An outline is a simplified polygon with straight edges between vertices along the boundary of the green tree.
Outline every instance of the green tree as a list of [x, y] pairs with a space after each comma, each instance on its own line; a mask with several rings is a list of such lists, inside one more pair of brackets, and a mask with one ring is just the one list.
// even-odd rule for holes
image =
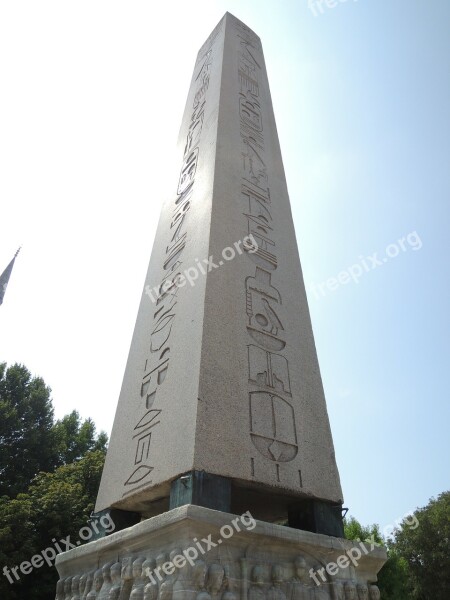
[[344, 532], [347, 539], [362, 541], [373, 538], [379, 544], [386, 546], [388, 557], [387, 561], [378, 574], [378, 580], [377, 584], [380, 590], [383, 600], [406, 600], [410, 599], [409, 573], [408, 564], [382, 537], [379, 526], [375, 524], [368, 526], [363, 526], [353, 517], [344, 520]]
[[347, 539], [359, 541], [363, 541], [368, 539], [372, 539], [372, 534], [375, 542], [381, 545], [385, 545], [378, 526], [376, 523], [369, 526], [362, 526], [353, 516], [348, 519], [344, 519], [344, 534]]
[[388, 556], [388, 560], [382, 568], [378, 575], [378, 585], [380, 589], [383, 600], [412, 600], [412, 590], [410, 582], [410, 577], [409, 566], [407, 562], [392, 545], [388, 544], [387, 550]]
[[[77, 410], [55, 422], [50, 389], [41, 378], [32, 376], [25, 366], [16, 364], [7, 368], [6, 363], [0, 363], [0, 599], [5, 600], [42, 600], [54, 597], [57, 577], [56, 568], [46, 565], [35, 568], [27, 576], [19, 570], [17, 580], [12, 570], [48, 548], [58, 550], [56, 544], [70, 536], [72, 542], [77, 543], [80, 528], [85, 527], [93, 510], [102, 471], [107, 442], [106, 433], [97, 434], [92, 419], [81, 420]], [[2, 573], [4, 565], [11, 570]], [[65, 543], [60, 543], [61, 550], [65, 550]]]
[[55, 422], [50, 389], [41, 377], [33, 377], [25, 366], [16, 364], [7, 368], [6, 363], [0, 363], [0, 495], [7, 495], [12, 498], [27, 490], [34, 477], [40, 472], [52, 472], [58, 467], [81, 459], [87, 452], [94, 451], [106, 452], [107, 436], [103, 431], [97, 435], [94, 422], [90, 419], [82, 421], [78, 412], [74, 411]]
[[5, 363], [0, 363], [0, 495], [6, 494], [12, 497], [25, 490], [38, 472], [52, 470], [54, 466], [53, 406], [50, 396], [51, 390], [40, 377], [33, 377], [25, 366], [17, 364], [7, 368]]
[[407, 562], [411, 578], [412, 590], [411, 598], [415, 600], [447, 600], [450, 596], [450, 490], [440, 494], [437, 499], [432, 498], [428, 505], [415, 511], [417, 526], [411, 526], [411, 519], [405, 519], [395, 534], [393, 546], [398, 554]]
[[56, 452], [56, 461], [58, 466], [70, 463], [81, 458], [86, 452], [99, 450], [106, 452], [107, 436], [103, 431], [97, 437], [95, 423], [90, 419], [86, 419], [83, 423], [78, 412], [75, 410], [56, 422], [53, 427], [54, 441]]
[[[4, 600], [17, 600], [27, 598], [34, 600], [46, 600], [54, 597], [56, 587], [57, 573], [55, 568], [44, 565], [27, 575], [18, 572], [20, 579], [18, 582], [10, 570], [48, 548], [57, 548], [54, 540], [58, 543], [69, 536], [71, 543], [86, 543], [77, 536], [81, 528], [87, 526], [89, 516], [93, 510], [104, 461], [104, 451], [91, 451], [77, 462], [59, 467], [54, 473], [41, 473], [36, 477], [26, 493], [20, 494], [14, 499], [4, 497], [0, 499], [0, 566], [7, 565], [14, 583], [10, 583], [4, 574], [0, 579], [0, 597]], [[60, 543], [61, 549], [65, 549], [64, 543]]]

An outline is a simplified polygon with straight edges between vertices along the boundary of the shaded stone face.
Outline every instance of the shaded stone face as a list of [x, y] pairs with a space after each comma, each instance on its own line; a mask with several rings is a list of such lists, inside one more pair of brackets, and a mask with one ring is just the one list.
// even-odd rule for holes
[[109, 563], [105, 564], [102, 568], [103, 579], [105, 583], [110, 584], [111, 582], [111, 570], [113, 563]]
[[80, 597], [82, 597], [85, 592], [85, 590], [87, 582], [88, 577], [86, 573], [84, 573], [80, 578], [79, 589]]
[[74, 576], [76, 577], [73, 577], [71, 585], [71, 591], [73, 595], [78, 595], [79, 591], [79, 585], [80, 577], [78, 576]]
[[126, 581], [130, 581], [132, 579], [133, 575], [133, 570], [132, 572], [133, 567], [131, 559], [126, 559], [122, 564], [121, 572], [121, 576], [122, 580]]
[[279, 565], [277, 564], [272, 567], [272, 582], [275, 584], [280, 584], [283, 582], [284, 578], [283, 568]]
[[144, 578], [148, 579], [149, 575], [153, 573], [155, 569], [156, 565], [156, 561], [152, 558], [147, 558], [144, 562], [142, 566], [142, 574]]
[[111, 567], [111, 577], [113, 584], [120, 584], [121, 580], [121, 578], [122, 566], [120, 562], [115, 562]]
[[361, 600], [368, 600], [368, 587], [365, 585], [361, 585], [357, 587], [358, 595], [358, 599]]
[[380, 600], [380, 596], [381, 596], [379, 589], [377, 586], [371, 586], [370, 589], [370, 600]]
[[255, 585], [260, 586], [264, 585], [265, 581], [264, 580], [264, 571], [262, 567], [260, 566], [255, 566], [252, 571], [252, 583]]
[[217, 564], [212, 564], [208, 570], [208, 584], [207, 586], [211, 593], [214, 594], [218, 593], [222, 585], [224, 578], [224, 569], [221, 565]]
[[167, 555], [163, 553], [164, 554], [159, 554], [156, 558], [156, 568], [162, 569], [162, 566], [168, 561], [168, 557]]
[[72, 577], [68, 577], [64, 582], [64, 592], [67, 597], [71, 592]]
[[60, 599], [64, 598], [64, 581], [65, 580], [62, 579], [58, 580], [56, 590], [56, 599], [58, 600], [62, 600]]
[[[111, 507], [139, 512], [147, 510], [152, 500], [169, 496], [171, 483], [192, 470], [238, 481], [244, 490], [257, 484], [267, 497], [320, 499], [335, 504], [343, 501], [310, 319], [261, 42], [257, 35], [228, 12], [199, 51], [188, 95], [177, 151], [178, 177], [167, 185], [168, 199], [163, 206], [123, 382], [96, 507], [97, 511]], [[268, 520], [280, 514], [280, 506], [254, 500], [260, 518]]]
[[103, 573], [101, 569], [100, 569], [95, 572], [94, 579], [94, 589], [97, 593], [100, 591], [103, 584]]
[[173, 585], [171, 581], [170, 580], [162, 583], [160, 587], [159, 596], [159, 600], [172, 600]]
[[305, 559], [302, 557], [297, 557], [294, 564], [296, 577], [300, 580], [302, 580], [306, 574], [307, 568]]
[[347, 582], [344, 586], [345, 596], [346, 600], [356, 600], [356, 588], [354, 584], [350, 582]]
[[193, 580], [194, 586], [200, 589], [205, 586], [205, 581], [208, 567], [206, 563], [202, 560], [197, 560], [193, 568]]
[[140, 579], [142, 576], [142, 567], [144, 560], [143, 558], [138, 558], [133, 562], [132, 569], [132, 575], [134, 579]]

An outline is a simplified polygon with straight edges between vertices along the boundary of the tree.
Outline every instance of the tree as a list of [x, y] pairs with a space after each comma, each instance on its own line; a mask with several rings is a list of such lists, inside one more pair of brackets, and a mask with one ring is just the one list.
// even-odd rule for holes
[[388, 556], [388, 560], [382, 568], [378, 575], [378, 585], [380, 589], [383, 600], [412, 600], [412, 591], [411, 587], [409, 566], [407, 562], [393, 546], [388, 544], [387, 550]]
[[53, 409], [50, 395], [51, 391], [40, 377], [33, 377], [24, 365], [16, 364], [6, 369], [6, 363], [0, 363], [0, 495], [7, 494], [12, 497], [27, 489], [29, 483], [38, 472], [52, 470], [54, 463], [54, 456]]
[[359, 523], [353, 516], [348, 519], [344, 519], [344, 534], [347, 539], [361, 541], [371, 539], [372, 535], [374, 540], [379, 544], [384, 545], [384, 541], [379, 530], [379, 526], [375, 524], [368, 526], [364, 526]]
[[[68, 537], [74, 542], [85, 543], [78, 536], [81, 528], [86, 527], [95, 502], [106, 452], [107, 438], [105, 433], [97, 434], [92, 419], [81, 420], [77, 410], [55, 422], [50, 389], [41, 378], [32, 376], [25, 366], [17, 364], [7, 368], [6, 363], [0, 363], [0, 568], [7, 567], [10, 571], [0, 572], [0, 599], [5, 600], [20, 600], [24, 598], [43, 600], [54, 597], [58, 571], [53, 566], [43, 565], [26, 575], [19, 570], [17, 581], [12, 569], [50, 549], [56, 554], [59, 550], [56, 544]], [[63, 542], [59, 547], [66, 550]]]
[[86, 454], [86, 452], [99, 450], [106, 452], [107, 436], [103, 431], [96, 437], [96, 428], [94, 422], [90, 419], [86, 419], [83, 423], [78, 412], [75, 410], [68, 415], [57, 421], [53, 427], [54, 440], [56, 451], [56, 461], [58, 465], [68, 464], [79, 459]]
[[7, 368], [5, 363], [0, 363], [0, 496], [5, 494], [12, 498], [21, 492], [25, 492], [33, 479], [40, 471], [52, 472], [58, 467], [81, 459], [88, 451], [106, 451], [107, 435], [103, 432], [97, 435], [95, 425], [91, 419], [81, 420], [79, 413], [75, 411], [55, 422], [50, 389], [41, 377], [33, 377], [25, 366], [16, 364]]
[[[53, 548], [57, 551], [56, 544], [69, 536], [72, 543], [86, 543], [79, 535], [80, 529], [87, 526], [89, 516], [93, 510], [104, 461], [104, 452], [100, 451], [89, 452], [78, 461], [60, 467], [53, 473], [41, 473], [36, 477], [26, 493], [20, 494], [14, 499], [4, 497], [0, 499], [0, 565], [6, 565], [10, 570], [37, 555], [48, 548]], [[44, 564], [26, 576], [19, 571], [19, 582], [11, 573], [12, 585], [5, 576], [0, 576], [0, 597], [4, 600], [17, 600], [25, 598], [36, 600], [46, 600], [54, 597], [58, 575], [55, 568]], [[64, 544], [60, 543], [60, 547], [65, 550]]]
[[347, 539], [362, 541], [373, 538], [377, 543], [387, 547], [388, 560], [379, 572], [377, 584], [380, 590], [383, 600], [407, 600], [412, 597], [408, 594], [410, 589], [409, 582], [409, 571], [407, 562], [400, 556], [396, 550], [390, 547], [381, 535], [379, 526], [375, 524], [368, 526], [361, 525], [354, 517], [344, 520], [344, 532]]
[[393, 544], [394, 549], [408, 564], [412, 587], [412, 599], [417, 600], [448, 600], [450, 593], [450, 490], [440, 494], [437, 499], [432, 498], [428, 505], [415, 511], [414, 515], [417, 519], [418, 527], [411, 527], [409, 521], [403, 521], [400, 528], [395, 533]]

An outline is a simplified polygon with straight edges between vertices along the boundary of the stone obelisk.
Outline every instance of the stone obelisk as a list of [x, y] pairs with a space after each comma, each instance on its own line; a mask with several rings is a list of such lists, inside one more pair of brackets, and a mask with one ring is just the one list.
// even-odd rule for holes
[[[96, 506], [97, 518], [107, 513], [116, 521], [116, 533], [59, 557], [58, 569], [62, 578], [98, 567], [99, 560], [122, 560], [122, 599], [132, 577], [129, 566], [134, 560], [139, 580], [139, 558], [173, 554], [176, 547], [220, 529], [235, 515], [247, 512], [261, 521], [252, 533], [235, 531], [234, 538], [205, 558], [213, 581], [222, 568], [231, 600], [252, 598], [251, 586], [291, 584], [289, 595], [300, 599], [313, 582], [304, 576], [305, 567], [314, 568], [345, 550], [341, 512], [343, 500], [301, 268], [261, 43], [256, 34], [227, 12], [198, 53], [178, 140], [178, 179], [170, 183], [168, 198], [163, 205], [133, 337]], [[171, 593], [176, 598], [176, 588], [191, 597], [205, 589], [205, 576], [199, 584], [193, 571], [181, 571], [170, 579]], [[361, 577], [350, 565], [344, 577], [372, 583], [383, 562], [382, 552], [375, 559], [366, 557]], [[327, 574], [321, 598], [338, 597]], [[222, 581], [207, 589], [210, 596], [226, 590]]]
[[[179, 180], [171, 183], [171, 193], [163, 207], [133, 337], [96, 507], [98, 511], [112, 507], [149, 514], [162, 511], [152, 501], [173, 498], [178, 477], [197, 472], [227, 478], [231, 505], [250, 504], [267, 519], [287, 517], [287, 508], [297, 500], [316, 499], [338, 516], [343, 501], [305, 291], [261, 43], [256, 34], [230, 15], [223, 19], [198, 54], [178, 141]], [[267, 512], [266, 494], [277, 497]]]

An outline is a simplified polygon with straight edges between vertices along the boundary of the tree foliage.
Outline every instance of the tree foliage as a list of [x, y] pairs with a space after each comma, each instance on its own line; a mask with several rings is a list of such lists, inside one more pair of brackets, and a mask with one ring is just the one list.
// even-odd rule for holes
[[7, 368], [5, 363], [0, 363], [0, 495], [7, 495], [13, 499], [19, 492], [25, 492], [33, 479], [40, 471], [52, 472], [59, 466], [78, 460], [89, 451], [106, 451], [107, 436], [102, 431], [98, 436], [92, 419], [81, 420], [79, 413], [75, 411], [55, 422], [50, 389], [40, 377], [33, 377], [25, 366], [17, 364]]
[[363, 527], [354, 517], [345, 522], [345, 534], [348, 539], [366, 539], [373, 532], [377, 541], [377, 535], [387, 548], [388, 559], [378, 575], [378, 584], [383, 600], [448, 600], [450, 596], [450, 490], [439, 495], [437, 499], [432, 498], [427, 506], [416, 510], [413, 514], [403, 519], [390, 538], [386, 540], [382, 540], [378, 526]]
[[[39, 554], [48, 548], [56, 548], [61, 539], [85, 543], [77, 537], [80, 529], [86, 526], [93, 510], [102, 471], [107, 442], [106, 433], [97, 434], [92, 419], [82, 420], [77, 410], [55, 422], [50, 389], [41, 378], [32, 376], [25, 366], [16, 364], [7, 368], [6, 363], [0, 363], [0, 598], [4, 600], [17, 600], [25, 598], [42, 600], [55, 597], [57, 570], [47, 565], [34, 568], [28, 576], [19, 571], [20, 580], [11, 584], [2, 570], [4, 566], [11, 569]], [[67, 547], [60, 544], [62, 551]]]
[[6, 494], [12, 497], [25, 490], [34, 476], [41, 470], [46, 471], [52, 470], [54, 466], [53, 421], [53, 410], [50, 394], [51, 390], [40, 377], [32, 377], [30, 372], [22, 365], [16, 364], [6, 369], [6, 363], [0, 363], [0, 495]]
[[[0, 566], [6, 565], [10, 569], [30, 559], [48, 548], [57, 548], [56, 544], [69, 536], [72, 543], [85, 543], [78, 536], [80, 529], [86, 526], [90, 515], [93, 510], [104, 461], [104, 453], [100, 451], [89, 452], [79, 461], [57, 468], [54, 473], [41, 473], [36, 477], [26, 493], [21, 493], [14, 499], [0, 498]], [[4, 600], [17, 600], [25, 598], [36, 600], [44, 600], [54, 597], [56, 587], [57, 573], [55, 568], [44, 565], [27, 575], [22, 574], [19, 570], [20, 580], [10, 584], [5, 576], [0, 578], [0, 597]], [[66, 545], [59, 543], [60, 547], [64, 550]]]
[[97, 436], [94, 422], [90, 419], [86, 419], [83, 423], [78, 412], [75, 410], [68, 415], [57, 421], [53, 427], [54, 441], [56, 452], [56, 463], [59, 465], [67, 464], [80, 459], [86, 452], [99, 450], [104, 452], [106, 451], [107, 437], [103, 431]]
[[450, 596], [450, 490], [440, 494], [437, 499], [432, 498], [428, 505], [415, 511], [418, 526], [414, 528], [407, 526], [404, 522], [396, 533], [393, 542], [394, 549], [408, 564], [411, 581], [412, 600], [447, 600]]
[[344, 519], [344, 534], [347, 539], [359, 541], [362, 541], [373, 538], [379, 544], [384, 545], [384, 541], [381, 535], [379, 527], [376, 523], [369, 526], [362, 526], [353, 516], [348, 519]]

